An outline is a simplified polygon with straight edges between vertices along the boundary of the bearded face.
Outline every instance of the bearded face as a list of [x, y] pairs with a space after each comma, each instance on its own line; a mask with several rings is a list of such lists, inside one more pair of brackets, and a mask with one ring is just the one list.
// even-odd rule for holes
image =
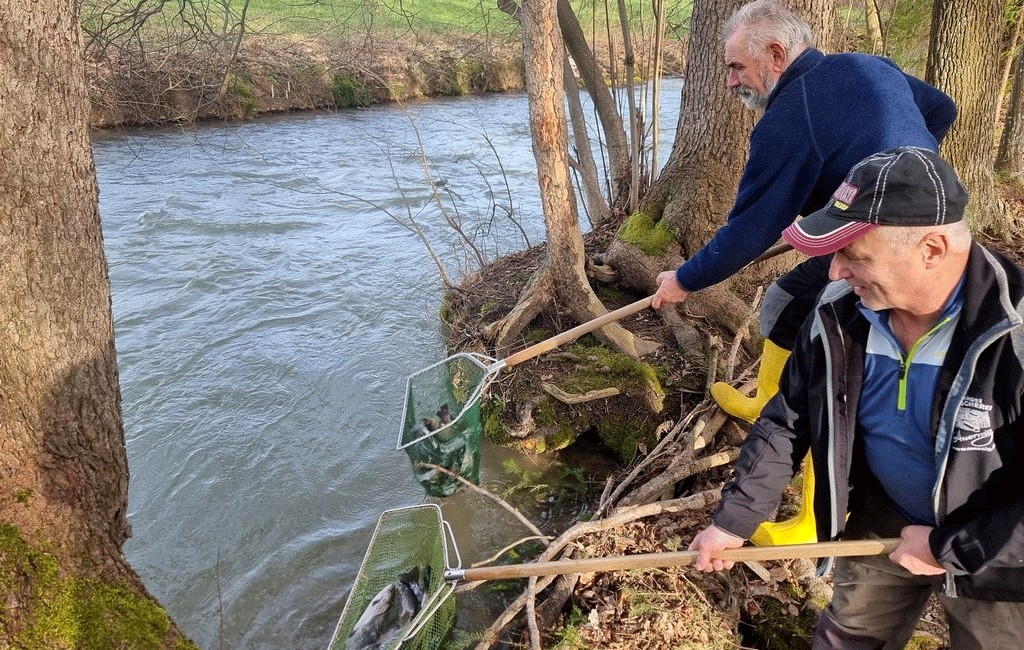
[[756, 71], [760, 82], [759, 87], [764, 90], [760, 90], [750, 85], [746, 85], [742, 84], [732, 89], [742, 102], [747, 109], [757, 111], [762, 111], [766, 109], [769, 97], [776, 87], [778, 80], [777, 78], [772, 78], [770, 72], [763, 66], [758, 66], [762, 69]]

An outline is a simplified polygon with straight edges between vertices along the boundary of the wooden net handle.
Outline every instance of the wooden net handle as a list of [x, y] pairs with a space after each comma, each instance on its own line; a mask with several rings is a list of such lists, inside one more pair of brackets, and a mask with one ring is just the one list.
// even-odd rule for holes
[[[474, 581], [497, 580], [540, 576], [603, 572], [620, 570], [683, 566], [691, 565], [698, 559], [698, 553], [693, 551], [682, 551], [542, 562], [452, 570], [445, 572], [445, 580]], [[829, 557], [866, 556], [888, 554], [896, 549], [901, 540], [897, 538], [884, 539], [856, 540], [758, 547], [752, 546], [725, 550], [715, 553], [713, 557], [737, 562]]]
[[[603, 315], [543, 341], [526, 348], [508, 357], [500, 363], [501, 367], [509, 367], [533, 358], [620, 319], [646, 309], [652, 304], [654, 296], [652, 295]], [[793, 249], [788, 243], [782, 243], [774, 246], [748, 264], [748, 266], [768, 259]]]

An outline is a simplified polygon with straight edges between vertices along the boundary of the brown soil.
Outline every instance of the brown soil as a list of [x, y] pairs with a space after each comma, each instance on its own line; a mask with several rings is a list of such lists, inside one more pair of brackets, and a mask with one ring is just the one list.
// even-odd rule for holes
[[[544, 647], [636, 649], [753, 647], [791, 650], [810, 647], [809, 632], [821, 605], [808, 597], [810, 567], [806, 561], [768, 563], [771, 579], [768, 583], [743, 566], [726, 573], [704, 575], [688, 570], [607, 573], [583, 578], [559, 619], [546, 632]], [[447, 304], [453, 312], [451, 350], [472, 350], [493, 354], [482, 338], [483, 327], [510, 312], [527, 280], [543, 259], [543, 246], [497, 260], [448, 294]], [[706, 368], [689, 364], [677, 350], [662, 320], [648, 310], [621, 322], [636, 335], [665, 344], [650, 362], [665, 368], [666, 409], [661, 414], [648, 414], [651, 427], [685, 414], [705, 399]], [[709, 519], [709, 511], [641, 520], [606, 534], [590, 536], [576, 551], [586, 556], [682, 550]], [[511, 369], [492, 388], [491, 398], [504, 405], [502, 415], [505, 428], [516, 428], [522, 403], [537, 395], [537, 381], [565, 382], [580, 367], [577, 356], [552, 352]], [[948, 647], [945, 621], [934, 599], [920, 622], [913, 648], [937, 650]], [[593, 423], [620, 409], [643, 410], [626, 398], [611, 406], [604, 400], [574, 406], [579, 421]], [[719, 487], [728, 475], [728, 467], [706, 472], [676, 486], [676, 496]], [[541, 315], [533, 325], [549, 336], [576, 325], [554, 309]], [[610, 310], [643, 297], [591, 282]], [[982, 238], [987, 245], [1024, 264], [1024, 238], [1016, 236], [1004, 243]], [[1024, 190], [1002, 187], [1002, 195], [1012, 215], [1024, 218]], [[586, 236], [589, 256], [603, 252], [614, 233], [601, 229]], [[799, 482], [794, 481], [780, 505], [779, 519], [789, 517], [798, 508]], [[718, 345], [726, 355], [733, 336], [727, 332], [710, 332], [702, 325], [705, 334], [724, 342]], [[721, 436], [716, 448], [726, 448], [744, 434], [735, 424], [735, 429]], [[529, 440], [505, 441], [530, 452], [533, 448]], [[740, 369], [756, 362], [740, 353]], [[583, 436], [592, 445], [593, 437]]]

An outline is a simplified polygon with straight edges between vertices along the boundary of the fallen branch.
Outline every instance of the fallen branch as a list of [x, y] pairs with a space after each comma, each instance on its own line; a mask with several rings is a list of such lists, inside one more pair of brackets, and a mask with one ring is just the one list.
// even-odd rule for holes
[[464, 478], [457, 473], [443, 467], [429, 463], [420, 462], [416, 464], [418, 468], [435, 469], [455, 478], [470, 489], [491, 499], [512, 514], [532, 532], [539, 537], [545, 537], [543, 533], [534, 524], [515, 508], [496, 495]]
[[593, 390], [583, 394], [569, 393], [548, 382], [541, 382], [541, 388], [550, 395], [562, 403], [569, 405], [573, 405], [616, 396], [622, 392], [616, 387]]
[[[676, 425], [660, 440], [653, 450], [642, 459], [630, 472], [625, 479], [608, 494], [608, 486], [603, 494], [593, 518], [598, 519], [602, 517], [637, 476], [655, 460], [660, 457], [665, 450], [675, 439], [680, 431], [684, 429], [691, 418], [687, 418]], [[655, 435], [659, 437], [666, 427], [670, 426], [670, 422], [665, 422], [657, 428]]]
[[664, 472], [621, 500], [621, 507], [645, 504], [658, 495], [670, 489], [679, 481], [712, 468], [734, 462], [739, 456], [739, 449], [733, 448], [688, 463], [670, 467]]
[[730, 383], [733, 378], [733, 374], [739, 349], [743, 341], [746, 337], [752, 320], [758, 315], [763, 291], [763, 286], [759, 285], [752, 302], [750, 311], [748, 315], [737, 329], [736, 335], [733, 341], [728, 359], [725, 380]]

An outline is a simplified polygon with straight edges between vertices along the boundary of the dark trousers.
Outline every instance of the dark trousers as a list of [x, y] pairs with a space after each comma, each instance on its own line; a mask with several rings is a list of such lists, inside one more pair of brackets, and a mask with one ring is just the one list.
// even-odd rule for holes
[[822, 289], [829, 283], [828, 274], [832, 255], [810, 258], [778, 278], [765, 293], [760, 316], [760, 334], [785, 350], [792, 350], [800, 328], [806, 318], [812, 311]]
[[[940, 591], [946, 576], [916, 576], [890, 561], [886, 555], [869, 557], [837, 559], [833, 578], [834, 598], [822, 615], [815, 630], [813, 650], [886, 650], [903, 648], [911, 636], [931, 594], [935, 593], [944, 610], [950, 630], [951, 650], [1024, 650], [1024, 603], [987, 601], [943, 596]], [[895, 512], [889, 499], [877, 485], [868, 489], [859, 511], [851, 515], [844, 538], [868, 538], [896, 537], [907, 522]]]

